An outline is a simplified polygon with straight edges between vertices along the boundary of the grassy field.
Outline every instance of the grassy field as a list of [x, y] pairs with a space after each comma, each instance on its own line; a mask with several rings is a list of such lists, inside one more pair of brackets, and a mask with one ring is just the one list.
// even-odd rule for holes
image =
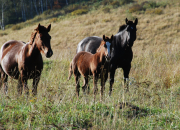
[[[31, 94], [27, 99], [26, 95], [18, 96], [16, 87], [18, 82], [10, 78], [8, 82], [9, 86], [8, 95], [4, 95], [2, 90], [0, 96], [0, 129], [143, 129], [180, 129], [180, 53], [179, 49], [180, 35], [180, 0], [159, 0], [156, 2], [158, 6], [154, 7], [144, 6], [145, 9], [137, 9], [137, 4], [141, 5], [145, 0], [137, 0], [136, 2], [127, 4], [122, 6], [115, 7], [111, 5], [101, 5], [91, 10], [86, 14], [76, 16], [68, 15], [61, 17], [57, 17], [56, 21], [52, 22], [52, 19], [45, 19], [29, 24], [29, 21], [22, 23], [23, 27], [19, 30], [14, 30], [10, 27], [4, 31], [0, 31], [0, 45], [9, 40], [15, 39], [27, 42], [30, 38], [31, 32], [35, 29], [39, 22], [47, 27], [50, 22], [53, 25], [50, 34], [52, 38], [51, 43], [54, 54], [49, 60], [44, 57], [44, 67], [40, 82], [38, 86], [38, 94], [35, 98]], [[92, 79], [89, 83], [90, 87], [90, 94], [85, 96], [80, 89], [80, 98], [76, 99], [75, 90], [75, 82], [73, 77], [70, 81], [67, 81], [69, 65], [75, 54], [77, 44], [84, 38], [88, 36], [103, 36], [103, 34], [110, 36], [117, 33], [119, 26], [125, 23], [125, 17], [132, 20], [138, 17], [137, 34], [137, 39], [134, 44], [133, 48], [134, 56], [130, 76], [130, 91], [125, 93], [123, 87], [123, 75], [121, 69], [117, 69], [115, 76], [115, 82], [113, 88], [113, 92], [111, 97], [108, 96], [109, 86], [109, 80], [106, 84], [104, 101], [100, 102], [100, 91], [98, 93], [95, 103], [93, 99], [93, 86]], [[28, 85], [31, 91], [33, 82], [29, 80]], [[103, 8], [109, 8], [111, 12], [105, 12]], [[129, 11], [134, 7], [135, 11]], [[99, 88], [100, 89], [100, 84], [98, 84]]]

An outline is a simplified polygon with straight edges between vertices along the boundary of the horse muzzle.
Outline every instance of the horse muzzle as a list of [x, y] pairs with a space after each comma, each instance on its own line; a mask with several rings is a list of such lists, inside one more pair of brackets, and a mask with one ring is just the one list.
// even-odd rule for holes
[[51, 51], [53, 50], [49, 51], [46, 53], [46, 57], [49, 58], [53, 55], [53, 51]]

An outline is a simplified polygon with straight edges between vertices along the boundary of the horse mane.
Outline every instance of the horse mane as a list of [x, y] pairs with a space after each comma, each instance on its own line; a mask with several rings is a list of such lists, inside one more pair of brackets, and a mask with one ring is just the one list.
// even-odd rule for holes
[[47, 28], [43, 26], [42, 26], [39, 24], [37, 28], [36, 27], [35, 32], [32, 32], [30, 40], [30, 43], [28, 44], [32, 45], [36, 36], [37, 33], [47, 32]]
[[117, 32], [120, 32], [124, 30], [127, 26], [128, 25], [134, 24], [133, 23], [133, 21], [128, 21], [127, 25], [124, 24], [119, 27], [119, 31]]
[[43, 26], [39, 25], [35, 30], [40, 33], [45, 32], [47, 32], [47, 28]]
[[96, 52], [99, 52], [104, 44], [105, 44], [105, 41], [103, 40], [100, 45]]
[[133, 21], [128, 21], [127, 25], [129, 25], [133, 24]]
[[123, 24], [125, 25], [121, 25], [119, 28], [119, 31], [117, 32], [120, 32], [124, 30], [127, 26], [128, 25]]
[[34, 41], [35, 37], [37, 33], [37, 30], [36, 32], [32, 32], [30, 40], [30, 43], [28, 44], [32, 45]]

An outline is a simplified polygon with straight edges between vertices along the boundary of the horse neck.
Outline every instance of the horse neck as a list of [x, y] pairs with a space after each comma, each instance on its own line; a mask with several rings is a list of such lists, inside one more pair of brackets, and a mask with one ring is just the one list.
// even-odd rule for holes
[[31, 56], [40, 54], [40, 50], [38, 49], [37, 42], [37, 38], [35, 36], [33, 43], [28, 45], [30, 46], [29, 49], [30, 47], [29, 51], [29, 55], [31, 55]]
[[120, 32], [115, 35], [114, 36], [114, 41], [113, 39], [114, 44], [113, 42], [114, 46], [114, 49], [121, 49], [119, 50], [123, 49], [122, 50], [124, 49], [126, 44], [127, 44], [127, 32], [128, 31], [124, 30]]
[[94, 54], [94, 55], [97, 59], [98, 62], [103, 62], [103, 60], [105, 56], [105, 50], [103, 46], [99, 46], [101, 47], [99, 51]]

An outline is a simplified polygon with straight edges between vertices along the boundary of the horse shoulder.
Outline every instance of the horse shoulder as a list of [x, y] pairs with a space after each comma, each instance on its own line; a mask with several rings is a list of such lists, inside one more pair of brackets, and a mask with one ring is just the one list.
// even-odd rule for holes
[[97, 57], [94, 53], [93, 56], [93, 58], [91, 60], [91, 69], [92, 73], [96, 73], [97, 72], [98, 64], [98, 55]]

